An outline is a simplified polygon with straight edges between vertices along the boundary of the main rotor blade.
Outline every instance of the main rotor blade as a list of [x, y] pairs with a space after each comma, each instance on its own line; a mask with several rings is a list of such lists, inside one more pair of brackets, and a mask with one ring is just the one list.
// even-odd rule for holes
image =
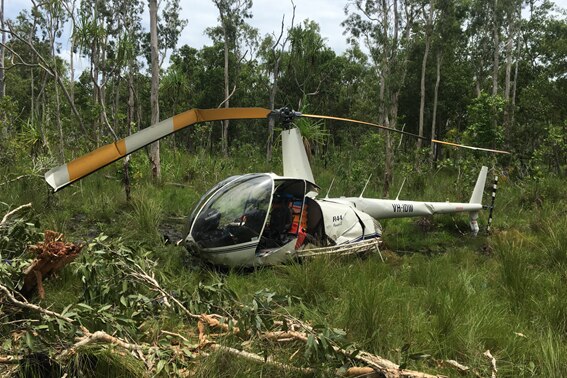
[[510, 154], [510, 152], [501, 150], [491, 149], [471, 146], [438, 140], [420, 136], [416, 134], [401, 130], [396, 129], [382, 125], [377, 124], [369, 122], [346, 118], [330, 116], [309, 114], [302, 114], [301, 116], [310, 118], [323, 119], [335, 120], [354, 123], [362, 124], [371, 126], [386, 130], [395, 132], [431, 142], [438, 144], [443, 144], [452, 146], [457, 147], [470, 149], [474, 150], [490, 152], [504, 154]]
[[266, 119], [271, 110], [262, 108], [220, 108], [218, 109], [192, 109], [162, 121], [120, 140], [101, 147], [68, 163], [52, 169], [45, 174], [45, 179], [52, 188], [56, 191], [72, 183], [135, 151], [164, 137], [196, 123], [221, 120], [248, 119]]
[[475, 150], [490, 152], [502, 154], [511, 154], [511, 152], [502, 150], [484, 148], [459, 144], [451, 142], [437, 140], [435, 139], [431, 139], [430, 141], [434, 143], [441, 144], [470, 149]]
[[414, 137], [420, 139], [430, 141], [430, 139], [426, 137], [421, 136], [408, 132], [377, 124], [369, 122], [352, 119], [339, 117], [321, 115], [307, 114], [302, 114], [301, 116], [310, 118], [323, 119], [335, 120], [347, 122], [367, 125], [375, 127], [382, 129], [387, 130]]

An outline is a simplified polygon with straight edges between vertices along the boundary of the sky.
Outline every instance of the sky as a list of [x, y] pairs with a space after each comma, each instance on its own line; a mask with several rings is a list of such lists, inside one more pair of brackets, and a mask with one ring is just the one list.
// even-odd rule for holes
[[[344, 9], [347, 0], [294, 0], [296, 7], [295, 26], [305, 19], [315, 20], [320, 26], [322, 36], [326, 39], [328, 46], [340, 54], [348, 48], [346, 37], [342, 34], [344, 30], [340, 25], [345, 18]], [[218, 11], [211, 0], [181, 0], [180, 3], [182, 8], [181, 17], [189, 22], [179, 37], [178, 46], [186, 44], [199, 49], [204, 46], [212, 43], [205, 33], [207, 27], [218, 25]], [[254, 17], [246, 22], [259, 30], [260, 36], [272, 33], [279, 34], [284, 13], [286, 28], [290, 26], [293, 8], [291, 0], [276, 1], [272, 0], [254, 0], [251, 12]], [[5, 19], [15, 18], [22, 9], [31, 9], [31, 0], [5, 0]], [[70, 31], [66, 30], [61, 41], [61, 56], [68, 60], [69, 55], [68, 38]], [[86, 69], [86, 60], [82, 59], [75, 63], [77, 70]], [[149, 29], [149, 18], [146, 13], [143, 23], [144, 28]]]
[[[331, 48], [339, 54], [345, 51], [349, 47], [344, 34], [344, 28], [340, 25], [346, 18], [344, 8], [348, 0], [294, 0], [296, 7], [295, 26], [305, 19], [313, 20], [320, 25], [321, 34]], [[205, 29], [218, 24], [218, 12], [211, 0], [181, 0], [182, 13], [181, 17], [187, 20], [188, 24], [182, 33], [178, 42], [178, 47], [187, 44], [198, 49], [205, 45], [210, 45], [211, 41], [205, 34]], [[251, 12], [254, 17], [247, 22], [259, 30], [261, 36], [272, 33], [279, 34], [282, 18], [285, 13], [286, 28], [290, 25], [293, 7], [291, 0], [253, 0], [253, 6]], [[5, 0], [5, 18], [13, 18], [23, 9], [30, 9], [32, 5], [31, 0]], [[69, 53], [68, 44], [64, 37], [71, 33], [67, 30], [64, 34], [61, 47], [61, 56], [68, 60]], [[567, 0], [556, 0], [554, 3], [567, 10]], [[77, 70], [85, 69], [86, 60], [76, 62]], [[145, 28], [149, 29], [149, 16], [144, 17]]]

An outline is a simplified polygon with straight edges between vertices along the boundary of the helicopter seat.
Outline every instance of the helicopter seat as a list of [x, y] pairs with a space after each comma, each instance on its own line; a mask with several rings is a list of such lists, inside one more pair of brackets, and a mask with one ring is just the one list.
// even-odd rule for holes
[[287, 233], [290, 229], [293, 221], [292, 211], [287, 203], [282, 203], [275, 206], [271, 213], [271, 215], [269, 227], [272, 235], [279, 235]]

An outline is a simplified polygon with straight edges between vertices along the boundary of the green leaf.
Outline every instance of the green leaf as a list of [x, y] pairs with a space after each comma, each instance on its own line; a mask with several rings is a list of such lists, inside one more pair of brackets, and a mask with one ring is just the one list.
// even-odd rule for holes
[[160, 373], [163, 369], [166, 364], [166, 361], [164, 360], [160, 360], [157, 365], [156, 371], [156, 375]]
[[26, 332], [25, 335], [25, 340], [26, 344], [30, 350], [33, 346], [32, 338], [29, 332]]
[[87, 304], [83, 303], [79, 303], [76, 305], [85, 309], [90, 310], [91, 310], [92, 312], [93, 308]]
[[100, 310], [97, 311], [102, 312], [103, 312], [111, 308], [113, 306], [109, 304], [106, 305], [98, 309]]
[[6, 350], [10, 350], [12, 347], [12, 340], [10, 339], [5, 339], [2, 345], [2, 349]]

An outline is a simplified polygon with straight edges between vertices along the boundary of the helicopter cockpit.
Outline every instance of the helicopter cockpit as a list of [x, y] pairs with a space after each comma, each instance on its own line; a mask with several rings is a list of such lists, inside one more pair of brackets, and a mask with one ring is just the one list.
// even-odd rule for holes
[[315, 185], [303, 179], [285, 178], [270, 174], [248, 174], [228, 178], [217, 185], [201, 198], [190, 217], [190, 229], [185, 241], [188, 249], [215, 263], [233, 265], [235, 258], [241, 262], [248, 261], [242, 265], [254, 265], [254, 261], [283, 249], [295, 250], [297, 240], [302, 234], [307, 222], [306, 203], [310, 199], [306, 197], [307, 193], [317, 190]]
[[259, 239], [269, 208], [273, 184], [273, 180], [267, 175], [245, 175], [237, 178], [226, 184], [217, 190], [202, 207], [192, 226], [191, 235], [201, 248], [212, 248], [225, 247], [249, 242]]

